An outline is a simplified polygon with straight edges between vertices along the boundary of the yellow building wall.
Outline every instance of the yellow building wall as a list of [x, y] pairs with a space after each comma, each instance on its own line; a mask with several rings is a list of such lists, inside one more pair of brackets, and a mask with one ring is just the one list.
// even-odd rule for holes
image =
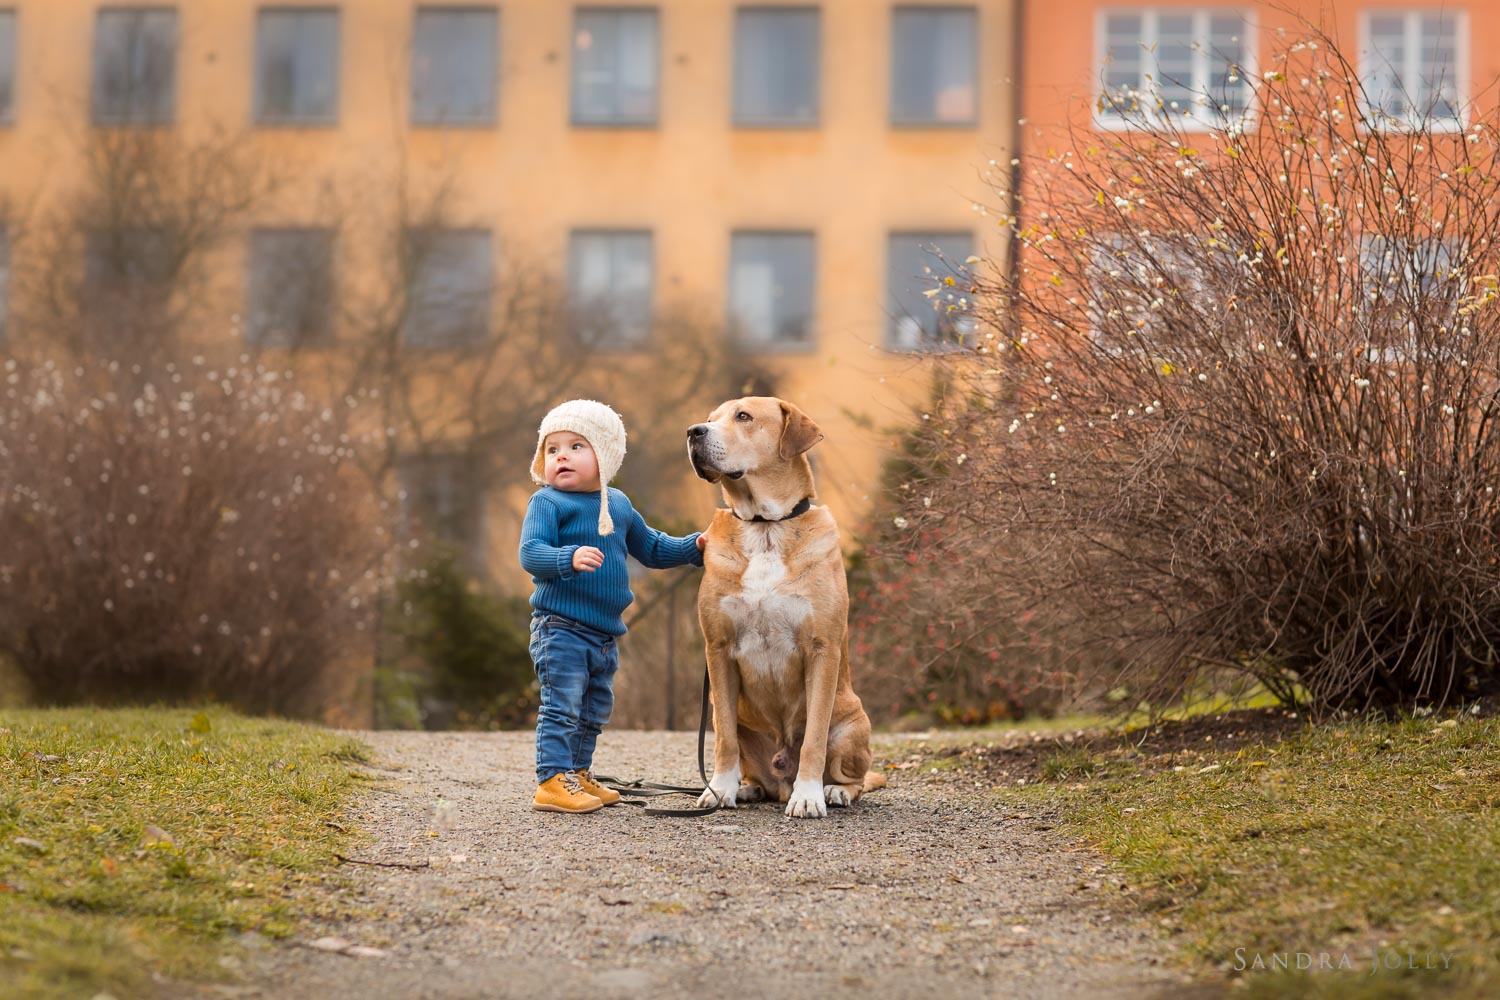
[[[505, 0], [500, 8], [498, 124], [489, 127], [413, 128], [407, 124], [408, 44], [416, 4], [399, 0], [353, 0], [341, 4], [339, 122], [328, 128], [258, 128], [252, 120], [256, 12], [262, 5], [240, 0], [191, 0], [178, 5], [177, 128], [187, 135], [250, 129], [253, 143], [287, 173], [291, 181], [254, 220], [259, 225], [317, 225], [332, 210], [388, 198], [398, 182], [418, 190], [448, 181], [454, 190], [453, 223], [494, 229], [498, 270], [525, 257], [554, 270], [565, 266], [568, 233], [575, 228], [640, 228], [654, 233], [656, 306], [724, 315], [731, 232], [739, 228], [812, 230], [816, 235], [815, 349], [770, 360], [785, 375], [783, 392], [822, 424], [828, 439], [819, 447], [820, 493], [848, 529], [866, 513], [889, 441], [882, 430], [899, 422], [926, 382], [923, 362], [886, 353], [887, 237], [893, 231], [970, 230], [981, 253], [998, 253], [999, 229], [971, 203], [995, 200], [979, 177], [991, 158], [1005, 163], [1016, 116], [1010, 77], [1012, 1], [979, 0], [978, 125], [970, 127], [898, 129], [889, 124], [892, 7], [876, 0], [832, 0], [816, 5], [822, 12], [820, 125], [807, 129], [735, 129], [731, 122], [734, 11], [731, 0], [665, 0], [660, 4], [659, 117], [653, 128], [586, 128], [569, 124], [573, 5], [553, 0]], [[15, 204], [38, 204], [78, 182], [77, 142], [87, 131], [94, 23], [99, 4], [77, 0], [11, 0], [19, 19], [15, 125], [0, 129], [0, 194]], [[356, 231], [344, 230], [337, 264], [341, 283], [382, 264]], [[244, 257], [241, 249], [221, 255], [227, 313], [241, 309]], [[491, 517], [488, 539], [496, 564], [514, 562], [514, 528]], [[527, 455], [514, 456], [515, 488], [527, 489]], [[712, 491], [703, 483], [702, 513], [712, 508]], [[215, 335], [233, 336], [231, 315]]]

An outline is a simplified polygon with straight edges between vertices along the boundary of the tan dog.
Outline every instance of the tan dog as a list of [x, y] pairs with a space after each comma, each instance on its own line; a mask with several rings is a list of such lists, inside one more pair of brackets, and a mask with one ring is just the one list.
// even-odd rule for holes
[[848, 594], [835, 521], [826, 507], [807, 504], [814, 492], [813, 474], [805, 453], [824, 437], [816, 424], [794, 405], [772, 397], [748, 397], [721, 404], [706, 422], [688, 429], [688, 454], [697, 475], [720, 486], [730, 509], [718, 511], [709, 529], [699, 601], [699, 620], [706, 642], [716, 739], [714, 775], [698, 803], [707, 807], [717, 798], [727, 806], [769, 798], [787, 803], [787, 816], [826, 817], [828, 805], [849, 806], [866, 791], [885, 785], [885, 776], [868, 771], [870, 723], [852, 686], [848, 648]]

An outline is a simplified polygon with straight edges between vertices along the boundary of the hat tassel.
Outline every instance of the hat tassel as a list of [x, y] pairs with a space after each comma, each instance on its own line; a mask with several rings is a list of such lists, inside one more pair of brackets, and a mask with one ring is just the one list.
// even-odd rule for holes
[[598, 524], [598, 528], [600, 536], [607, 536], [613, 533], [614, 525], [608, 509], [608, 485], [604, 483], [601, 487], [600, 504], [600, 512]]

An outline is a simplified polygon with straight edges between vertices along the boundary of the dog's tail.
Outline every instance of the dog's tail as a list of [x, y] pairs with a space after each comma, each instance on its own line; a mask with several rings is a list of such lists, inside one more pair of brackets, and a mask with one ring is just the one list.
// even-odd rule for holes
[[887, 778], [885, 774], [873, 771], [869, 771], [864, 775], [863, 784], [863, 792], [868, 792], [885, 787], [887, 784]]

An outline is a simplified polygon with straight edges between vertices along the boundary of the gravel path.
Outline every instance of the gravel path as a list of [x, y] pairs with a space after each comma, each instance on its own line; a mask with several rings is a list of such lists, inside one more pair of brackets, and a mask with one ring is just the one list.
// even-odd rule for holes
[[[383, 783], [351, 808], [349, 821], [374, 837], [356, 857], [387, 862], [432, 862], [422, 870], [351, 866], [347, 917], [309, 928], [302, 938], [247, 953], [243, 983], [205, 994], [271, 998], [698, 997], [942, 998], [1179, 996], [1199, 992], [1158, 963], [1167, 950], [1140, 925], [1111, 917], [1100, 899], [1116, 881], [1103, 859], [1075, 847], [1045, 820], [1021, 814], [969, 780], [912, 769], [891, 772], [891, 786], [821, 821], [787, 819], [778, 805], [761, 804], [697, 819], [657, 819], [621, 804], [583, 817], [532, 812], [533, 738], [531, 733], [469, 734], [380, 732], [356, 734], [374, 747]], [[684, 784], [695, 781], [695, 733], [605, 731], [595, 763], [602, 773]], [[305, 946], [323, 935], [385, 953], [358, 958]], [[901, 759], [909, 737], [877, 736], [876, 761]], [[686, 796], [663, 801], [686, 807]]]

